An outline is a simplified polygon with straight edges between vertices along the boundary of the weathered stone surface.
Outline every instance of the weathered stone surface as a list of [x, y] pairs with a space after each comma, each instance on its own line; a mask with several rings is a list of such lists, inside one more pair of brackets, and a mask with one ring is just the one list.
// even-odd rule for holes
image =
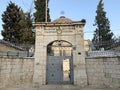
[[[34, 62], [35, 62], [34, 58], [24, 58], [6, 57], [0, 57], [0, 88], [5, 87], [37, 87], [41, 87], [41, 85], [45, 85], [46, 79], [46, 68], [44, 67], [45, 63], [46, 62], [43, 62], [43, 66], [41, 60], [39, 64], [35, 67], [34, 66]], [[86, 58], [86, 74], [84, 71], [83, 65], [79, 64], [81, 65], [80, 68], [78, 66], [74, 68], [74, 73], [77, 73], [75, 77], [74, 78], [74, 84], [76, 84], [80, 86], [84, 86], [88, 84], [89, 85], [100, 87], [105, 87], [120, 88], [120, 66], [117, 64], [109, 65], [109, 61], [107, 60], [107, 64], [106, 62], [105, 64], [106, 60], [101, 60], [94, 58], [91, 59], [97, 59], [92, 61], [88, 58]], [[118, 63], [119, 61], [119, 57], [114, 57], [112, 61]], [[33, 79], [33, 75], [34, 73], [36, 73], [36, 77], [35, 74]], [[105, 58], [108, 59], [110, 58], [108, 57]], [[111, 61], [110, 62], [111, 64]], [[102, 66], [99, 66], [100, 65]], [[37, 70], [34, 70], [35, 69]], [[35, 81], [37, 82], [34, 82]]]
[[32, 58], [20, 58], [10, 57], [12, 58], [8, 57], [10, 58], [6, 57], [0, 57], [0, 88], [3, 87], [8, 87], [21, 86], [21, 85], [30, 87], [32, 85], [33, 79], [34, 67], [33, 69], [34, 65], [34, 59]]
[[103, 86], [108, 87], [120, 88], [120, 65], [118, 64], [120, 61], [119, 62], [120, 57], [107, 57], [101, 58], [103, 57], [100, 57], [96, 58], [86, 58], [86, 68], [87, 66], [86, 70], [87, 68], [88, 83], [90, 85], [95, 85], [101, 87], [99, 86], [105, 87]]

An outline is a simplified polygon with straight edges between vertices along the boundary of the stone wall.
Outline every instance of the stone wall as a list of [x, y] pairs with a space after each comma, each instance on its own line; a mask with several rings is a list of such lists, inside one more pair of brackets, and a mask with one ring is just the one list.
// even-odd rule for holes
[[24, 86], [24, 87], [28, 86], [32, 86], [33, 78], [34, 69], [33, 71], [34, 67], [33, 69], [34, 66], [34, 58], [26, 58], [10, 57], [0, 57], [0, 88], [5, 87], [14, 87], [18, 86], [19, 87]]
[[[32, 87], [33, 85], [34, 80], [33, 76], [35, 71], [34, 64], [34, 58], [28, 58], [10, 57], [0, 57], [0, 88], [5, 87]], [[107, 87], [120, 88], [120, 57], [96, 57], [92, 58], [86, 58], [86, 65], [87, 81], [88, 85], [91, 85], [101, 87]], [[37, 72], [41, 74], [41, 71], [39, 71]], [[81, 74], [79, 73], [78, 75], [80, 76]]]
[[101, 87], [113, 87], [117, 88], [119, 87], [120, 89], [120, 57], [95, 57], [97, 58], [93, 57], [95, 58], [86, 58], [87, 75], [88, 77], [88, 85], [100, 86]]

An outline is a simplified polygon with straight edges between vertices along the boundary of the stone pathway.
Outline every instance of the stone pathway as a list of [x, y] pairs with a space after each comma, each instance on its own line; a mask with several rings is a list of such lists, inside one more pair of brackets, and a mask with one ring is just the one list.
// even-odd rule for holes
[[46, 86], [42, 86], [39, 88], [0, 88], [0, 90], [120, 90], [120, 89], [115, 89], [105, 88], [107, 89], [103, 88], [99, 88], [87, 87], [81, 88], [77, 86], [71, 85], [44, 85]]

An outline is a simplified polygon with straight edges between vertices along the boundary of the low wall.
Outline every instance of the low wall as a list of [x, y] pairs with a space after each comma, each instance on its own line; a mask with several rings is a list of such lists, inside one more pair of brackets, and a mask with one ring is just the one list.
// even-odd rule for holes
[[[5, 87], [32, 87], [33, 83], [34, 67], [34, 58], [28, 58], [10, 57], [0, 57], [0, 88]], [[120, 88], [120, 57], [96, 57], [92, 58], [86, 58], [86, 70], [88, 82], [88, 85], [90, 85], [102, 87], [107, 87]]]
[[103, 87], [109, 87], [120, 88], [120, 57], [96, 57], [92, 58], [93, 57], [89, 58], [86, 58], [86, 67], [88, 79], [88, 84], [91, 85]]
[[7, 58], [9, 57], [0, 57], [0, 88], [5, 87], [15, 87], [13, 86], [17, 87], [16, 86], [20, 87], [23, 86], [31, 86], [33, 81], [34, 65], [34, 58], [25, 58], [11, 57]]

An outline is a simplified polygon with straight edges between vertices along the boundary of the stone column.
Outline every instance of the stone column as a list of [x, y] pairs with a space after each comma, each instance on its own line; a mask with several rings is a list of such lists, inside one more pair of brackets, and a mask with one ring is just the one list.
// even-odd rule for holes
[[45, 30], [41, 27], [37, 28], [36, 29], [36, 41], [35, 45], [36, 43], [35, 47], [36, 45], [35, 50], [35, 55], [34, 70], [33, 83], [35, 87], [38, 87], [45, 84], [46, 82], [46, 47], [44, 45], [44, 41], [43, 30]]
[[76, 31], [76, 52], [73, 53], [75, 53], [75, 57], [76, 57], [74, 60], [74, 84], [81, 86], [83, 86], [87, 85], [87, 78], [86, 71], [86, 67], [85, 63], [86, 65], [85, 60], [84, 45], [83, 33], [82, 30], [81, 26], [77, 26]]

